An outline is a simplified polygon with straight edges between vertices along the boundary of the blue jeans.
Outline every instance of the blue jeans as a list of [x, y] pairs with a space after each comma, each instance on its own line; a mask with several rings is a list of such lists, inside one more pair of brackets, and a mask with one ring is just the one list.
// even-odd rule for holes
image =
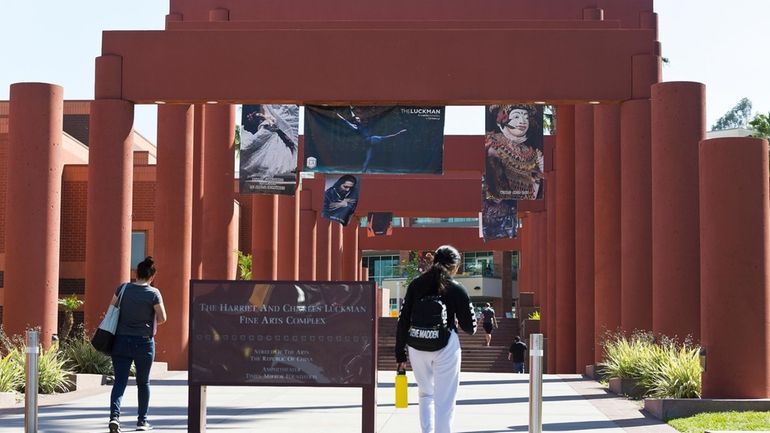
[[513, 362], [513, 372], [516, 373], [524, 373], [524, 362]]
[[119, 418], [121, 402], [127, 385], [131, 363], [136, 365], [136, 381], [138, 392], [138, 419], [141, 421], [146, 419], [149, 405], [150, 389], [149, 376], [155, 353], [155, 343], [151, 337], [116, 335], [112, 352], [112, 360], [115, 377], [110, 400], [110, 418]]

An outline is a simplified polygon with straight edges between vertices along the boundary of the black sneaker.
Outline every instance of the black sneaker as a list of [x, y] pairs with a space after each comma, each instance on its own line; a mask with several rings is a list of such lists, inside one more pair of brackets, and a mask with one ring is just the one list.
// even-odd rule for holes
[[153, 429], [153, 428], [149, 423], [148, 421], [144, 420], [137, 422], [137, 426], [136, 430], [139, 431], [148, 431]]
[[109, 429], [109, 433], [119, 433], [121, 432], [119, 420], [114, 418], [110, 420], [108, 425]]

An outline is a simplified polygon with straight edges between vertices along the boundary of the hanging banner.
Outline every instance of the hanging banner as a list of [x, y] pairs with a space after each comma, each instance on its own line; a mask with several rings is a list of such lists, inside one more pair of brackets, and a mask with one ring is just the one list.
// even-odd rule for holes
[[305, 170], [332, 173], [377, 173], [386, 174], [419, 173], [442, 174], [443, 140], [445, 107], [407, 107], [403, 106], [389, 107], [359, 106], [333, 107], [308, 106], [305, 110], [305, 139], [304, 144]]
[[517, 199], [524, 200], [543, 199], [543, 175], [544, 171], [543, 144], [543, 105], [515, 105], [494, 105], [486, 107], [485, 171], [487, 198], [502, 200]]
[[322, 217], [346, 226], [353, 215], [357, 206], [359, 197], [359, 179], [352, 175], [347, 174], [339, 177], [331, 176], [326, 177], [323, 208], [321, 214]]
[[382, 236], [391, 236], [393, 228], [392, 226], [393, 212], [372, 212], [368, 214], [367, 221], [367, 237]]
[[[517, 212], [517, 200], [501, 200], [488, 197], [485, 185], [482, 189], [482, 200], [483, 204], [480, 221], [481, 232], [481, 236], [485, 241], [501, 239], [511, 239], [517, 236], [518, 221]], [[484, 178], [482, 182], [484, 185]]]
[[240, 190], [241, 194], [250, 193], [294, 195], [297, 182], [296, 178], [297, 164], [299, 109], [298, 105], [242, 105], [242, 125], [240, 131]]

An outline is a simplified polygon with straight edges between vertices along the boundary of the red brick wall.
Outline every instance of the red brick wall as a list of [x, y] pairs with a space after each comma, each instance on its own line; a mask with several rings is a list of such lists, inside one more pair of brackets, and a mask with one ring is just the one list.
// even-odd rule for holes
[[133, 221], [154, 221], [155, 211], [154, 207], [155, 203], [155, 190], [156, 192], [155, 182], [143, 181], [136, 181], [133, 186]]
[[6, 207], [7, 177], [7, 162], [9, 139], [6, 128], [5, 133], [0, 129], [0, 253], [5, 253], [5, 225]]
[[238, 200], [240, 207], [239, 234], [239, 241], [238, 246], [239, 250], [247, 254], [251, 254], [252, 250], [251, 245], [251, 220], [252, 204], [251, 195], [245, 194], [244, 195], [236, 194], [236, 200]]
[[80, 262], [85, 261], [86, 239], [87, 189], [88, 185], [86, 181], [64, 181], [62, 188], [61, 217], [61, 231], [60, 262]]

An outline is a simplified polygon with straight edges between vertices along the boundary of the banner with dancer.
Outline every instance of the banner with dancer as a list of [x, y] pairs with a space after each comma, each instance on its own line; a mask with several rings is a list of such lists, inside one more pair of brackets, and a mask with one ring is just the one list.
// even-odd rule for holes
[[337, 222], [344, 226], [348, 224], [355, 211], [358, 203], [360, 186], [358, 178], [352, 175], [347, 174], [339, 177], [333, 176], [327, 176], [325, 183], [324, 201], [321, 216], [332, 221]]
[[486, 107], [485, 173], [487, 198], [493, 198], [499, 200], [508, 200], [513, 199], [524, 200], [543, 199], [544, 160], [543, 155], [543, 105], [514, 104], [512, 105], [494, 105]]
[[443, 139], [445, 112], [444, 107], [406, 107], [356, 106], [334, 107], [308, 106], [305, 110], [304, 170], [331, 173], [376, 173], [389, 174], [418, 173], [441, 174], [443, 158]]
[[297, 182], [296, 178], [297, 164], [299, 109], [298, 105], [242, 105], [242, 125], [240, 131], [240, 190], [241, 194], [252, 193], [295, 195]]

